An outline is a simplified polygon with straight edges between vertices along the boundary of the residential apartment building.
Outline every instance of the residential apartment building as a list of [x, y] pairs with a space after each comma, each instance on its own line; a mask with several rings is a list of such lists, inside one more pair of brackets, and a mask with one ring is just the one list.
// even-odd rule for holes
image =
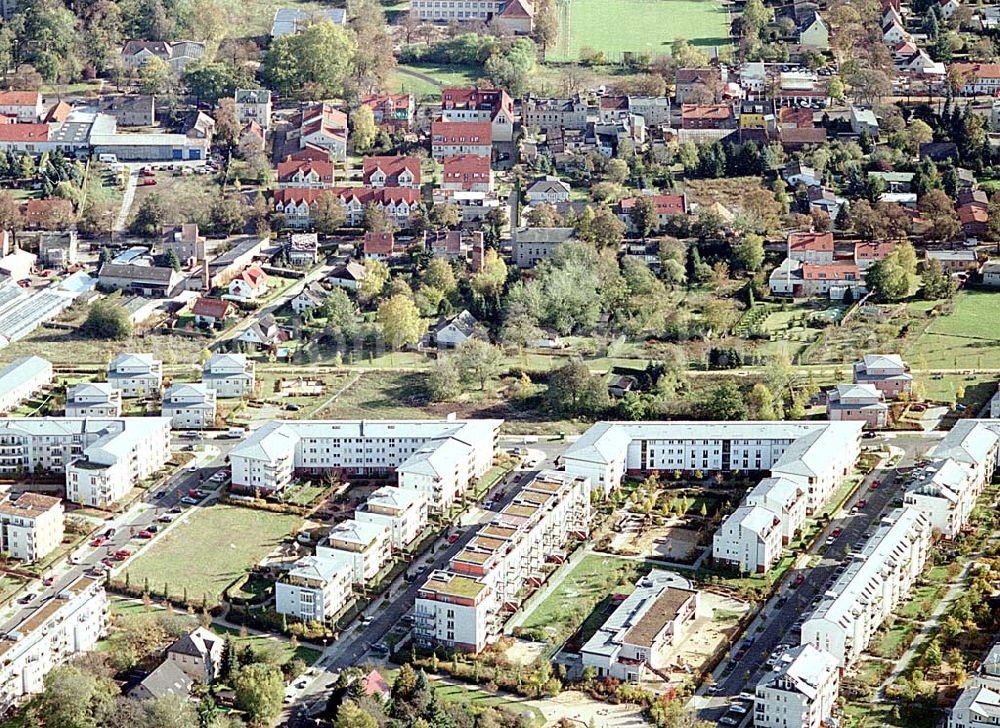
[[775, 512], [761, 506], [751, 505], [741, 505], [720, 526], [713, 536], [713, 547], [712, 556], [715, 562], [737, 569], [741, 573], [764, 574], [780, 559], [782, 550], [783, 532], [781, 520]]
[[0, 643], [0, 710], [6, 711], [26, 700], [29, 696], [43, 692], [45, 676], [53, 669], [81, 653], [93, 650], [97, 642], [106, 635], [108, 607], [107, 597], [100, 580], [82, 575], [55, 597], [43, 602], [7, 632], [7, 638]]
[[325, 150], [332, 159], [345, 162], [348, 142], [348, 117], [346, 113], [326, 103], [309, 104], [304, 110], [289, 120], [290, 127], [286, 137], [288, 141], [297, 141], [300, 149], [315, 147]]
[[242, 354], [226, 354], [214, 354], [203, 364], [202, 377], [202, 384], [215, 391], [218, 398], [239, 398], [252, 396], [255, 386], [255, 362]]
[[970, 466], [949, 458], [930, 462], [913, 470], [904, 498], [904, 505], [921, 511], [927, 516], [932, 528], [945, 538], [952, 539], [959, 535], [971, 516], [976, 500], [982, 491], [983, 483]]
[[932, 457], [940, 459], [952, 459], [969, 467], [974, 474], [976, 487], [981, 489], [993, 476], [996, 469], [1000, 447], [1000, 420], [994, 419], [983, 420], [963, 419], [958, 421], [932, 452]]
[[432, 122], [431, 133], [432, 155], [435, 159], [440, 161], [447, 157], [465, 154], [470, 154], [488, 157], [492, 156], [492, 125], [487, 122], [450, 122], [441, 120]]
[[61, 544], [64, 533], [64, 508], [60, 498], [29, 492], [25, 492], [13, 500], [6, 500], [0, 504], [0, 551], [6, 552], [11, 558], [31, 563], [43, 558]]
[[205, 627], [199, 626], [187, 634], [181, 636], [167, 648], [165, 656], [166, 662], [172, 663], [190, 678], [205, 685], [209, 684], [217, 678], [221, 671], [225, 644], [224, 639]]
[[541, 471], [523, 486], [510, 502], [450, 562], [447, 568], [433, 571], [418, 591], [414, 611], [414, 639], [421, 645], [438, 645], [469, 652], [479, 652], [499, 635], [506, 616], [517, 609], [524, 597], [524, 590], [539, 585], [544, 578], [544, 565], [561, 561], [570, 538], [587, 538], [591, 516], [589, 479], [561, 472]]
[[966, 96], [979, 95], [995, 96], [1000, 87], [1000, 64], [992, 63], [951, 63], [947, 69], [962, 81], [961, 93]]
[[412, 490], [391, 486], [384, 486], [374, 491], [361, 506], [356, 509], [354, 518], [361, 523], [370, 523], [386, 527], [389, 531], [391, 544], [394, 550], [403, 550], [415, 542], [422, 533], [428, 522], [428, 508], [426, 499], [422, 493]]
[[488, 193], [493, 190], [493, 176], [489, 157], [474, 155], [460, 155], [445, 158], [443, 162], [443, 168], [441, 188], [445, 190], [458, 190]]
[[441, 90], [441, 119], [447, 122], [489, 122], [491, 126], [491, 135], [493, 143], [502, 142], [509, 142], [513, 141], [514, 119], [513, 101], [505, 90], [493, 88], [472, 88], [463, 89], [447, 88]]
[[866, 648], [874, 634], [901, 601], [906, 598], [926, 563], [930, 544], [932, 527], [925, 514], [915, 508], [900, 508], [884, 517], [874, 533], [857, 554], [852, 554], [847, 568], [827, 591], [814, 611], [808, 616], [801, 629], [801, 644], [809, 644], [832, 655], [838, 667], [845, 668], [852, 664]]
[[668, 667], [676, 653], [676, 649], [691, 633], [698, 615], [699, 592], [691, 588], [690, 582], [677, 573], [655, 570], [638, 581], [634, 591], [618, 605], [614, 612], [580, 650], [583, 666], [594, 668], [599, 679], [608, 677], [631, 682], [637, 682]]
[[747, 494], [743, 502], [747, 505], [763, 507], [777, 515], [781, 523], [781, 541], [784, 546], [794, 539], [804, 525], [807, 513], [807, 502], [806, 485], [787, 477], [769, 477], [764, 479]]
[[514, 230], [511, 237], [512, 256], [516, 265], [522, 269], [532, 268], [540, 262], [550, 259], [560, 244], [576, 240], [576, 230], [571, 227], [556, 227], [554, 228], [529, 228]]
[[421, 164], [418, 158], [407, 156], [374, 156], [363, 158], [362, 181], [365, 186], [373, 188], [396, 187], [419, 189], [421, 185]]
[[123, 353], [113, 358], [108, 366], [107, 381], [112, 387], [121, 392], [123, 397], [127, 398], [155, 396], [159, 394], [162, 384], [162, 362], [154, 358], [153, 354], [131, 353]]
[[10, 90], [0, 92], [0, 116], [13, 117], [20, 124], [33, 124], [42, 120], [43, 109], [42, 94], [37, 91], [23, 91]]
[[776, 669], [766, 674], [758, 683], [755, 690], [753, 725], [762, 728], [820, 728], [828, 724], [839, 693], [840, 670], [834, 657], [810, 644], [806, 644], [789, 650], [778, 659]]
[[909, 372], [909, 368], [898, 354], [865, 354], [863, 359], [853, 364], [853, 381], [858, 384], [870, 384], [880, 391], [886, 399], [893, 399], [904, 393], [909, 394], [912, 390], [913, 377]]
[[881, 391], [871, 384], [839, 384], [827, 392], [827, 408], [828, 416], [831, 421], [862, 421], [866, 427], [873, 429], [885, 428], [888, 424], [889, 408]]
[[635, 234], [637, 230], [632, 219], [633, 210], [640, 200], [646, 199], [652, 203], [656, 221], [655, 233], [661, 231], [668, 225], [672, 218], [686, 214], [686, 200], [684, 195], [651, 195], [644, 197], [623, 198], [619, 204], [619, 211], [618, 216], [626, 226], [626, 230], [631, 234]]
[[807, 232], [797, 231], [789, 234], [787, 239], [788, 257], [793, 260], [820, 265], [830, 265], [834, 263], [834, 241], [832, 232]]
[[570, 130], [586, 130], [591, 108], [580, 95], [570, 98], [530, 98], [525, 101], [522, 107], [522, 126], [526, 129], [537, 127], [541, 131], [546, 132], [553, 130], [563, 131]]
[[172, 427], [182, 429], [188, 428], [201, 429], [215, 426], [217, 412], [216, 391], [204, 384], [194, 383], [176, 383], [165, 389], [162, 400], [162, 416], [170, 419]]
[[234, 94], [236, 118], [241, 126], [254, 121], [265, 131], [269, 129], [272, 109], [272, 98], [270, 90], [264, 89], [237, 89]]
[[446, 510], [469, 487], [470, 481], [483, 475], [492, 465], [501, 420], [346, 421], [272, 421], [256, 430], [230, 453], [234, 488], [267, 493], [280, 492], [291, 482], [295, 472], [314, 474], [328, 471], [381, 474], [395, 471], [399, 487], [424, 494], [430, 509], [438, 512]]
[[979, 668], [968, 677], [962, 691], [947, 718], [946, 728], [994, 728], [998, 724], [1000, 713], [1000, 642], [994, 644], [980, 664]]
[[806, 493], [807, 511], [815, 511], [851, 471], [860, 451], [862, 424], [853, 422], [819, 423], [767, 421], [758, 422], [598, 422], [567, 448], [563, 458], [567, 472], [590, 478], [596, 488], [609, 491], [619, 487], [626, 473], [637, 475], [678, 470], [686, 472], [768, 471], [775, 477], [785, 477], [801, 484]]
[[392, 553], [390, 530], [387, 526], [372, 522], [364, 522], [354, 519], [348, 519], [333, 526], [324, 541], [317, 546], [316, 555], [322, 558], [329, 558], [336, 554], [346, 556], [351, 562], [353, 583], [365, 585], [376, 577], [384, 566], [391, 561]]
[[279, 189], [328, 189], [334, 187], [334, 163], [324, 159], [305, 160], [288, 159], [279, 163], [277, 169], [277, 185]]
[[350, 555], [332, 551], [323, 556], [307, 556], [295, 562], [290, 570], [275, 583], [276, 612], [289, 615], [305, 621], [324, 621], [332, 618], [348, 605], [353, 596], [352, 585], [354, 578], [354, 560]]
[[341, 187], [329, 189], [278, 189], [273, 196], [273, 205], [275, 212], [284, 215], [286, 223], [291, 227], [309, 227], [312, 223], [312, 212], [318, 198], [322, 195], [335, 195], [344, 207], [346, 225], [359, 226], [364, 223], [366, 208], [370, 206], [382, 210], [398, 228], [409, 228], [414, 215], [420, 208], [420, 190], [412, 188], [395, 188]]
[[74, 417], [116, 418], [121, 416], [122, 400], [122, 393], [107, 383], [80, 383], [67, 390], [65, 416]]
[[52, 364], [45, 359], [37, 356], [28, 356], [18, 358], [0, 370], [0, 414], [10, 412], [18, 407], [35, 393], [51, 383], [53, 378], [53, 371]]

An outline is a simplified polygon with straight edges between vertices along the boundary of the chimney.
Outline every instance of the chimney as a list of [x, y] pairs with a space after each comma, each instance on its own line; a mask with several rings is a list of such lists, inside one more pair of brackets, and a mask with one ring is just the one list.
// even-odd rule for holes
[[202, 258], [202, 278], [203, 290], [207, 293], [210, 289], [210, 282], [209, 265], [207, 259]]
[[480, 231], [474, 231], [472, 234], [471, 258], [470, 265], [472, 272], [476, 273], [481, 271], [484, 265], [485, 247], [483, 233]]

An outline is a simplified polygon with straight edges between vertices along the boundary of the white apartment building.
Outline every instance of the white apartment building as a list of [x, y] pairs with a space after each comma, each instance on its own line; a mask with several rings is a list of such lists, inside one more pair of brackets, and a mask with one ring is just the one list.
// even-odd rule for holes
[[6, 500], [0, 504], [0, 550], [9, 554], [12, 558], [28, 562], [33, 562], [44, 557], [61, 544], [64, 533], [64, 509], [60, 498], [34, 493], [24, 492], [15, 500]]
[[346, 554], [334, 550], [325, 556], [308, 556], [295, 562], [291, 570], [275, 583], [276, 609], [278, 613], [290, 615], [305, 621], [324, 621], [337, 615], [352, 599], [352, 584], [354, 580], [354, 559]]
[[154, 358], [152, 354], [132, 353], [124, 353], [117, 356], [110, 362], [108, 370], [107, 381], [113, 388], [121, 391], [123, 397], [129, 398], [136, 397], [146, 397], [159, 394], [162, 383], [162, 362]]
[[353, 519], [348, 519], [337, 524], [330, 530], [325, 540], [317, 546], [316, 555], [322, 558], [329, 558], [337, 554], [347, 557], [351, 561], [353, 582], [359, 584], [365, 584], [376, 577], [384, 565], [391, 561], [392, 555], [390, 532], [386, 526], [374, 523], [366, 523]]
[[32, 472], [38, 467], [46, 473], [66, 473], [66, 500], [86, 505], [106, 507], [124, 496], [136, 482], [151, 475], [164, 465], [169, 457], [169, 419], [156, 417], [113, 419], [51, 418], [13, 418], [0, 420], [0, 473], [13, 474]]
[[44, 688], [43, 681], [48, 672], [77, 654], [91, 650], [106, 631], [108, 602], [104, 588], [98, 580], [82, 575], [57, 596], [41, 603], [23, 620], [7, 633], [7, 638], [0, 643], [0, 710], [5, 710], [18, 704], [31, 695], [41, 693]]
[[914, 508], [901, 508], [884, 517], [876, 531], [860, 551], [852, 556], [849, 565], [828, 591], [801, 627], [801, 644], [810, 644], [831, 654], [840, 668], [851, 665], [867, 646], [877, 629], [909, 593], [925, 564], [931, 537], [931, 527], [926, 515]]
[[713, 537], [713, 559], [717, 562], [736, 568], [742, 573], [764, 574], [780, 559], [782, 548], [782, 524], [779, 515], [765, 507], [754, 505], [742, 505], [721, 524]]
[[1000, 420], [994, 419], [977, 420], [961, 418], [932, 452], [932, 457], [940, 459], [952, 459], [969, 467], [974, 473], [978, 488], [982, 488], [992, 477], [996, 469], [1000, 447]]
[[170, 419], [172, 427], [200, 429], [214, 426], [217, 412], [216, 391], [204, 384], [184, 383], [172, 384], [164, 393], [162, 400], [162, 416]]
[[122, 400], [121, 391], [113, 388], [109, 383], [82, 383], [73, 386], [67, 393], [65, 412], [67, 417], [84, 417], [115, 418], [121, 416]]
[[203, 364], [202, 383], [214, 390], [219, 398], [237, 398], [248, 397], [252, 395], [255, 387], [255, 362], [242, 354], [214, 354]]
[[403, 420], [271, 421], [256, 430], [230, 453], [234, 485], [238, 489], [268, 493], [281, 491], [290, 484], [295, 473], [315, 474], [325, 472], [381, 474], [395, 471], [399, 487], [423, 493], [431, 510], [446, 511], [468, 487], [471, 481], [487, 472], [492, 465], [501, 420], [448, 420]]
[[428, 521], [428, 508], [426, 498], [419, 492], [392, 486], [384, 486], [374, 491], [356, 511], [354, 517], [359, 522], [379, 525], [388, 528], [393, 549], [401, 551], [418, 539]]
[[811, 423], [763, 421], [759, 422], [598, 422], [567, 448], [563, 458], [567, 472], [591, 478], [595, 488], [605, 490], [618, 488], [625, 476], [661, 471], [703, 472], [770, 471], [772, 476], [785, 477], [802, 484], [806, 492], [808, 512], [816, 512], [850, 472], [860, 452], [862, 423], [852, 422]]
[[582, 666], [595, 668], [598, 678], [608, 677], [635, 682], [643, 679], [650, 669], [660, 671], [668, 666], [677, 647], [689, 636], [698, 614], [699, 592], [691, 588], [690, 582], [677, 573], [654, 570], [637, 583], [635, 591], [622, 602], [604, 624], [587, 642], [581, 650]]
[[36, 356], [26, 356], [15, 360], [0, 371], [0, 414], [10, 412], [18, 407], [35, 393], [52, 382], [53, 376], [52, 364], [43, 358]]
[[982, 490], [982, 484], [971, 467], [949, 458], [933, 461], [928, 465], [915, 469], [904, 497], [904, 505], [918, 509], [926, 515], [933, 529], [945, 538], [954, 539], [967, 523], [977, 499]]
[[766, 674], [756, 686], [755, 694], [753, 724], [759, 728], [821, 728], [831, 716], [839, 691], [839, 670], [835, 657], [808, 644], [790, 649], [778, 659], [776, 670]]
[[976, 672], [969, 676], [963, 689], [948, 716], [946, 728], [995, 728], [1000, 722], [1000, 642], [997, 642], [991, 649]]
[[787, 544], [794, 538], [804, 524], [806, 517], [806, 494], [804, 488], [800, 483], [785, 477], [769, 477], [764, 479], [749, 492], [744, 500], [745, 504], [763, 507], [777, 514], [781, 522], [782, 543]]
[[589, 479], [546, 469], [524, 485], [511, 502], [452, 559], [447, 569], [434, 571], [419, 589], [414, 610], [414, 638], [421, 645], [441, 644], [451, 649], [478, 652], [498, 636], [504, 620], [522, 601], [524, 587], [542, 582], [545, 563], [556, 563], [562, 559], [565, 547], [571, 537], [586, 538], [591, 517]]

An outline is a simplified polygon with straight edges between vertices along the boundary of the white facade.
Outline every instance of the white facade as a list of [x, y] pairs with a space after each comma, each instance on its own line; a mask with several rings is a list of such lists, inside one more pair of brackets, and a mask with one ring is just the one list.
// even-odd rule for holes
[[122, 400], [121, 391], [113, 388], [109, 383], [81, 383], [72, 387], [67, 393], [65, 412], [67, 417], [84, 417], [115, 418], [121, 416]]
[[49, 671], [80, 653], [92, 650], [99, 639], [105, 635], [107, 623], [108, 601], [104, 590], [99, 581], [82, 575], [57, 596], [41, 605], [9, 632], [6, 639], [0, 643], [0, 708], [5, 709], [16, 705], [29, 696], [44, 691], [43, 680]]
[[295, 472], [318, 473], [332, 470], [362, 473], [383, 473], [395, 470], [399, 486], [423, 494], [432, 510], [445, 510], [468, 488], [471, 481], [487, 472], [492, 465], [501, 420], [345, 421], [272, 421], [259, 428], [230, 453], [235, 488], [269, 493], [283, 490], [291, 481]]
[[350, 556], [336, 552], [331, 552], [324, 556], [309, 556], [295, 562], [288, 574], [276, 582], [275, 589], [276, 609], [278, 613], [291, 615], [304, 621], [323, 621], [333, 617], [351, 601], [354, 576], [354, 560]]
[[255, 362], [242, 354], [213, 354], [203, 366], [202, 383], [216, 392], [218, 398], [237, 398], [248, 397], [253, 394], [255, 383]]
[[202, 429], [214, 426], [217, 412], [216, 391], [203, 384], [178, 383], [172, 385], [164, 392], [162, 402], [162, 416], [170, 418], [172, 428], [185, 428]]
[[756, 686], [753, 725], [760, 728], [821, 728], [831, 716], [839, 691], [839, 670], [836, 660], [829, 654], [807, 644], [789, 650], [778, 659], [776, 670], [766, 674]]
[[162, 362], [154, 358], [152, 354], [124, 353], [117, 356], [110, 362], [107, 376], [108, 382], [113, 388], [121, 391], [123, 397], [146, 397], [159, 394], [162, 383]]
[[393, 549], [400, 550], [407, 548], [419, 537], [428, 521], [428, 510], [426, 498], [420, 492], [391, 486], [386, 486], [375, 490], [355, 512], [355, 518], [358, 522], [374, 524], [388, 528]]
[[64, 509], [60, 498], [27, 492], [19, 496], [16, 500], [0, 503], [0, 550], [5, 552], [15, 559], [30, 562], [43, 558], [61, 544], [64, 533]]
[[414, 637], [419, 644], [435, 644], [470, 652], [479, 652], [498, 635], [502, 625], [501, 612], [513, 610], [520, 602], [519, 594], [529, 579], [540, 578], [543, 564], [563, 558], [564, 548], [571, 537], [585, 538], [589, 532], [591, 513], [589, 480], [562, 472], [543, 471], [529, 481], [491, 523], [482, 528], [460, 553], [453, 557], [447, 569], [434, 571], [420, 588], [414, 609]]
[[933, 461], [928, 465], [916, 469], [904, 497], [904, 505], [918, 509], [926, 515], [933, 529], [946, 538], [955, 538], [967, 524], [983, 484], [970, 467], [951, 459]]
[[373, 523], [365, 523], [352, 518], [337, 524], [329, 532], [324, 542], [317, 546], [316, 555], [322, 558], [329, 558], [339, 554], [350, 560], [352, 569], [352, 576], [354, 583], [365, 584], [376, 577], [384, 566], [391, 561], [392, 555], [390, 531], [385, 525]]
[[801, 644], [810, 644], [831, 654], [840, 668], [850, 666], [865, 649], [878, 628], [908, 594], [919, 576], [927, 559], [932, 529], [926, 516], [915, 508], [901, 508], [886, 516], [858, 554], [853, 555], [850, 564], [827, 592], [801, 628]]
[[752, 505], [742, 505], [720, 525], [713, 537], [713, 559], [736, 568], [742, 573], [747, 573], [765, 574], [780, 558], [782, 549], [782, 525], [779, 516], [774, 512], [764, 507]]
[[770, 477], [764, 479], [748, 493], [744, 501], [748, 505], [761, 506], [775, 513], [781, 521], [782, 544], [788, 544], [796, 535], [804, 524], [807, 512], [806, 503], [806, 494], [803, 485], [791, 479], [783, 477]]
[[26, 356], [15, 360], [0, 371], [0, 413], [5, 413], [15, 409], [36, 392], [51, 383], [53, 378], [53, 368], [50, 362], [38, 356]]

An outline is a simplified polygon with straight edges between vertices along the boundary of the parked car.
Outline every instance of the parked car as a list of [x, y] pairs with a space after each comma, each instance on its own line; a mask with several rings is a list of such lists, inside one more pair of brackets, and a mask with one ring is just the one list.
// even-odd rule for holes
[[169, 514], [164, 514], [159, 517], [158, 520], [163, 523], [171, 523], [173, 520], [172, 516], [168, 515]]
[[875, 479], [871, 484], [870, 487], [871, 490], [875, 490], [879, 488], [880, 486], [880, 480]]
[[831, 533], [832, 538], [836, 538], [840, 536], [842, 532], [842, 528], [838, 527], [835, 527]]
[[106, 530], [104, 534], [105, 538], [110, 539], [114, 537], [116, 533], [116, 529], [112, 527], [107, 529]]
[[181, 503], [188, 505], [196, 505], [199, 501], [199, 500], [190, 496], [186, 496], [181, 499]]
[[23, 605], [31, 602], [37, 597], [36, 593], [29, 592], [18, 599], [18, 603]]
[[149, 177], [144, 177], [142, 181], [143, 186], [150, 186], [157, 185], [157, 180], [153, 178]]
[[115, 567], [115, 563], [109, 558], [103, 558], [100, 563], [103, 564], [106, 568], [111, 569]]
[[93, 547], [99, 547], [103, 545], [107, 540], [107, 538], [103, 536], [99, 536], [91, 541], [90, 544]]
[[799, 586], [804, 582], [805, 578], [804, 574], [800, 573], [795, 576], [792, 582], [793, 586]]
[[449, 544], [453, 544], [457, 542], [459, 540], [460, 536], [460, 535], [456, 533], [448, 536], [447, 540]]
[[147, 529], [145, 529], [137, 533], [137, 538], [142, 539], [150, 539], [154, 536], [153, 532]]
[[857, 501], [856, 505], [858, 509], [862, 509], [866, 507], [867, 503], [866, 499], [862, 499], [858, 501]]

